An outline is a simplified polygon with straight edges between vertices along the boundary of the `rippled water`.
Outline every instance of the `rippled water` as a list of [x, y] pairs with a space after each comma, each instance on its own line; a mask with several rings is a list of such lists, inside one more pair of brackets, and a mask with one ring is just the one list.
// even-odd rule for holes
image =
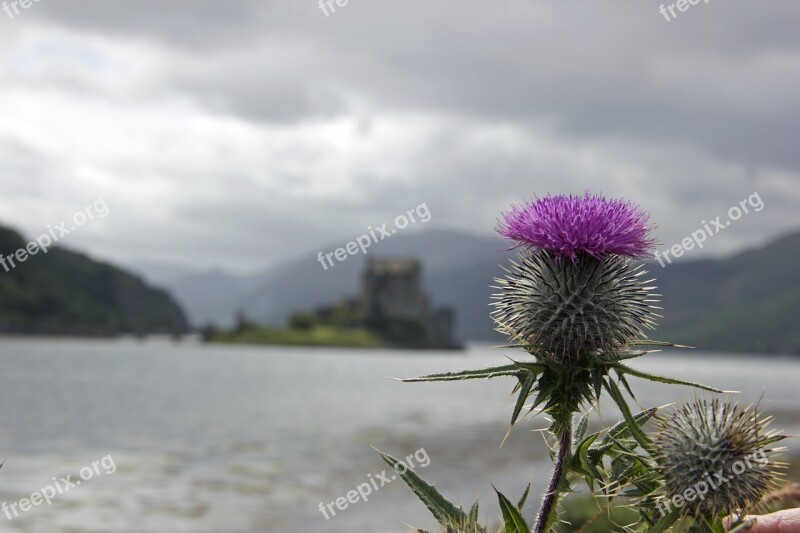
[[[547, 468], [540, 435], [529, 430], [545, 426], [539, 418], [516, 429], [504, 448], [498, 449], [509, 415], [510, 380], [448, 384], [402, 384], [385, 378], [465, 368], [503, 361], [508, 352], [475, 346], [463, 354], [319, 349], [212, 347], [188, 343], [114, 341], [31, 340], [0, 339], [0, 459], [7, 458], [0, 474], [0, 499], [11, 504], [67, 474], [76, 479], [81, 468], [110, 454], [117, 468], [113, 474], [99, 474], [54, 499], [52, 505], [40, 505], [10, 521], [0, 513], [4, 531], [247, 532], [408, 532], [404, 523], [433, 527], [425, 510], [398, 480], [326, 521], [318, 509], [320, 502], [331, 502], [386, 468], [369, 445], [400, 456], [424, 448], [431, 463], [419, 472], [455, 500], [468, 506], [480, 492], [487, 518], [497, 516], [489, 482], [514, 495], [531, 479], [540, 491]], [[776, 427], [795, 432], [800, 428], [800, 359], [764, 359], [738, 356], [722, 357], [693, 352], [651, 355], [635, 363], [638, 367], [742, 391], [744, 399], [758, 401], [777, 417]], [[692, 397], [695, 392], [635, 381], [641, 405], [650, 406]], [[607, 407], [600, 409], [606, 423], [615, 421], [615, 412]]]

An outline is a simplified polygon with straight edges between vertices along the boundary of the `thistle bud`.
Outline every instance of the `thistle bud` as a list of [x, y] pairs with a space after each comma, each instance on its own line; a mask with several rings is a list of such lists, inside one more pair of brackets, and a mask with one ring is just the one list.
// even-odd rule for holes
[[655, 437], [657, 472], [663, 481], [663, 489], [655, 504], [663, 511], [681, 502], [680, 515], [698, 517], [719, 516], [743, 512], [760, 501], [767, 492], [775, 487], [780, 477], [781, 464], [774, 461], [774, 455], [781, 450], [771, 448], [772, 444], [786, 438], [766, 430], [772, 418], [760, 418], [758, 411], [715, 399], [709, 401], [698, 399], [681, 407], [669, 415], [658, 417], [659, 430]]

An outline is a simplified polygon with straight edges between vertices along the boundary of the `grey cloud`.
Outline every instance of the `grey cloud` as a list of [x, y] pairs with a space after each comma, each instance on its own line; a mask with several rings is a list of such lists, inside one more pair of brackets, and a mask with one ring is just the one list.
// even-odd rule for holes
[[[354, 151], [351, 177], [360, 192], [352, 198], [297, 200], [290, 185], [275, 192], [268, 183], [296, 184], [302, 190], [308, 177], [289, 169], [232, 168], [245, 175], [191, 175], [172, 167], [170, 179], [192, 183], [206, 194], [175, 202], [171, 232], [151, 238], [142, 226], [123, 227], [129, 246], [154, 255], [158, 249], [182, 250], [204, 262], [205, 247], [256, 264], [269, 254], [315, 247], [391, 218], [423, 201], [429, 205], [436, 225], [489, 232], [499, 211], [511, 202], [546, 192], [580, 192], [587, 188], [640, 201], [661, 223], [659, 237], [668, 242], [679, 238], [697, 221], [728, 207], [757, 187], [771, 200], [766, 214], [724, 237], [732, 246], [757, 235], [760, 239], [797, 224], [792, 214], [799, 195], [800, 153], [794, 144], [800, 135], [800, 33], [796, 32], [800, 5], [790, 0], [756, 4], [748, 0], [711, 0], [666, 23], [658, 12], [659, 1], [628, 3], [521, 1], [437, 3], [353, 0], [326, 18], [312, 1], [232, 2], [193, 1], [117, 3], [77, 0], [66, 3], [40, 3], [32, 17], [14, 23], [14, 37], [0, 37], [7, 47], [29, 28], [96, 33], [116, 41], [158, 50], [162, 64], [144, 93], [119, 94], [113, 103], [124, 107], [127, 98], [140, 105], [161, 95], [176, 95], [216, 114], [246, 120], [253, 128], [275, 131], [301, 123], [356, 117], [366, 146], [383, 120], [409, 115], [433, 117], [440, 127], [419, 132], [424, 145], [404, 153], [403, 146], [379, 148], [408, 163], [399, 169], [375, 160], [365, 151]], [[91, 82], [54, 71], [46, 77], [16, 82], [91, 94]], [[471, 135], [506, 125], [513, 133], [482, 142]], [[316, 159], [323, 150], [309, 143], [300, 159]], [[543, 142], [546, 150], [564, 150], [560, 157], [541, 152]], [[597, 153], [608, 160], [591, 162]], [[241, 186], [249, 180], [262, 186]]]
[[326, 19], [313, 2], [239, 2], [181, 1], [165, 4], [148, 1], [125, 5], [89, 0], [46, 6], [47, 13], [60, 24], [155, 39], [183, 47], [190, 60], [177, 57], [175, 66], [164, 73], [164, 86], [188, 92], [215, 111], [238, 114], [250, 120], [285, 121], [329, 116], [347, 111], [346, 97], [388, 110], [440, 110], [486, 119], [550, 125], [565, 135], [593, 138], [617, 136], [661, 142], [681, 140], [696, 143], [714, 155], [750, 164], [800, 169], [800, 154], [791, 143], [800, 133], [800, 72], [796, 67], [800, 41], [795, 24], [800, 18], [800, 4], [786, 0], [758, 4], [745, 0], [701, 4], [668, 24], [658, 13], [658, 3], [641, 2], [631, 5], [567, 1], [562, 3], [507, 1], [489, 4], [472, 0], [455, 4], [420, 2], [351, 2]]

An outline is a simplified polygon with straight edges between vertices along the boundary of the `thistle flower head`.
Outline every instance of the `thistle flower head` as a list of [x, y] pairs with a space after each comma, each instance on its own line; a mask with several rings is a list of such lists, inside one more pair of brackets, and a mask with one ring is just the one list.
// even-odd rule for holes
[[619, 199], [610, 200], [598, 195], [592, 195], [587, 192], [583, 197], [570, 195], [547, 196], [528, 204], [514, 205], [505, 213], [497, 229], [502, 236], [516, 242], [516, 246], [550, 251], [558, 262], [568, 257], [574, 264], [583, 253], [600, 260], [612, 254], [637, 259], [647, 257], [655, 242], [648, 236], [652, 228], [648, 222], [649, 218], [646, 213], [630, 202]]
[[715, 399], [711, 401], [699, 400], [684, 405], [670, 415], [658, 417], [659, 430], [655, 437], [657, 471], [664, 482], [662, 498], [665, 502], [680, 497], [686, 504], [680, 509], [683, 516], [723, 516], [730, 513], [737, 513], [754, 505], [775, 485], [780, 477], [780, 464], [769, 459], [777, 450], [769, 447], [784, 438], [766, 430], [772, 418], [760, 418], [758, 411]]
[[518, 263], [513, 261], [506, 277], [495, 279], [499, 293], [492, 296], [495, 300], [492, 315], [498, 330], [521, 344], [536, 346], [554, 362], [565, 362], [600, 354], [612, 354], [621, 350], [631, 340], [644, 336], [643, 328], [654, 328], [655, 319], [653, 286], [648, 286], [649, 280], [642, 280], [645, 270], [632, 264], [627, 258], [613, 257], [602, 261], [587, 257], [577, 263], [559, 262], [553, 253], [540, 252], [526, 256], [521, 256]]

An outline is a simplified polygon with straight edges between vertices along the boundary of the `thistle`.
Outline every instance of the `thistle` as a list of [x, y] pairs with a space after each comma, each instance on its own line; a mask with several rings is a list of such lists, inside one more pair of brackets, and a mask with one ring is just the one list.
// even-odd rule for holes
[[[526, 407], [530, 413], [538, 408], [552, 419], [550, 430], [555, 467], [533, 528], [534, 533], [548, 533], [553, 529], [561, 496], [571, 489], [570, 472], [586, 480], [590, 487], [601, 486], [605, 492], [631, 484], [643, 501], [659, 488], [669, 495], [680, 479], [678, 468], [684, 449], [660, 450], [642, 428], [657, 410], [649, 408], [634, 416], [622, 391], [634, 395], [626, 377], [631, 376], [667, 384], [686, 385], [716, 392], [720, 390], [695, 383], [650, 374], [628, 366], [628, 360], [650, 353], [640, 347], [677, 345], [648, 339], [645, 332], [655, 327], [657, 294], [637, 260], [645, 258], [654, 244], [647, 214], [631, 203], [587, 193], [583, 196], [548, 196], [523, 205], [515, 205], [503, 215], [497, 230], [521, 252], [506, 270], [505, 277], [496, 279], [492, 316], [497, 328], [513, 342], [507, 347], [526, 351], [529, 357], [496, 367], [435, 374], [403, 380], [409, 382], [446, 381], [516, 377], [516, 400], [511, 417], [512, 428]], [[446, 500], [435, 488], [416, 476], [404, 476], [406, 481], [447, 531], [485, 531], [477, 523], [477, 502], [468, 512]], [[611, 428], [603, 439], [598, 432], [587, 436], [588, 412], [573, 426], [574, 415], [599, 399], [602, 392], [607, 392], [621, 410], [624, 421]], [[761, 450], [775, 438], [761, 435], [762, 425], [744, 423], [746, 416], [726, 412], [732, 421], [738, 421], [741, 449]], [[531, 531], [522, 515], [528, 491], [516, 505], [497, 492], [507, 532], [524, 533]], [[721, 503], [728, 509], [742, 507], [761, 493], [760, 478], [752, 477], [745, 498], [710, 501], [705, 512]], [[674, 424], [672, 438], [661, 441], [675, 444], [688, 428]], [[715, 414], [711, 416], [708, 434], [723, 434]], [[645, 523], [653, 525], [652, 508], [641, 509]], [[663, 531], [678, 519], [671, 516], [669, 523], [654, 524], [654, 530]], [[714, 458], [733, 448], [720, 441]], [[391, 464], [394, 458], [383, 456]]]
[[[527, 252], [507, 270], [507, 277], [495, 279], [500, 293], [495, 295], [493, 317], [497, 329], [526, 350], [543, 366], [536, 388], [551, 395], [543, 409], [554, 419], [551, 428], [557, 446], [555, 470], [536, 524], [536, 532], [550, 531], [555, 514], [554, 510], [565, 481], [565, 465], [571, 455], [572, 414], [599, 395], [602, 386], [614, 387], [608, 376], [612, 363], [625, 358], [628, 342], [644, 338], [643, 329], [653, 327], [655, 318], [650, 281], [639, 281], [644, 272], [630, 264], [630, 259], [645, 257], [655, 242], [648, 236], [651, 230], [646, 214], [629, 202], [607, 199], [587, 193], [583, 196], [548, 196], [529, 204], [512, 206], [498, 227], [499, 233]], [[526, 397], [531, 391], [521, 391], [520, 398]]]
[[657, 296], [641, 265], [635, 265], [631, 260], [645, 257], [655, 241], [648, 236], [652, 228], [645, 213], [629, 202], [608, 199], [587, 193], [583, 196], [548, 196], [524, 205], [514, 205], [502, 217], [498, 232], [523, 251], [507, 270], [505, 278], [496, 278], [492, 317], [499, 332], [506, 334], [515, 345], [528, 351], [541, 366], [541, 375], [534, 386], [520, 395], [524, 397], [534, 392], [549, 391], [550, 398], [540, 405], [554, 419], [551, 429], [557, 438], [570, 431], [571, 415], [585, 404], [596, 400], [602, 388], [616, 386], [608, 383], [611, 369], [624, 378], [627, 368], [616, 364], [633, 355], [628, 348], [636, 343], [647, 344], [645, 330], [655, 327]]
[[663, 515], [677, 503], [683, 503], [675, 508], [678, 515], [712, 523], [720, 516], [744, 513], [760, 502], [767, 492], [776, 487], [782, 465], [774, 461], [774, 455], [781, 450], [770, 447], [785, 437], [768, 430], [772, 418], [762, 418], [757, 410], [714, 399], [710, 401], [698, 400], [684, 405], [669, 415], [657, 417], [658, 431], [654, 439], [656, 472], [663, 481], [663, 488], [655, 494], [656, 505]]

